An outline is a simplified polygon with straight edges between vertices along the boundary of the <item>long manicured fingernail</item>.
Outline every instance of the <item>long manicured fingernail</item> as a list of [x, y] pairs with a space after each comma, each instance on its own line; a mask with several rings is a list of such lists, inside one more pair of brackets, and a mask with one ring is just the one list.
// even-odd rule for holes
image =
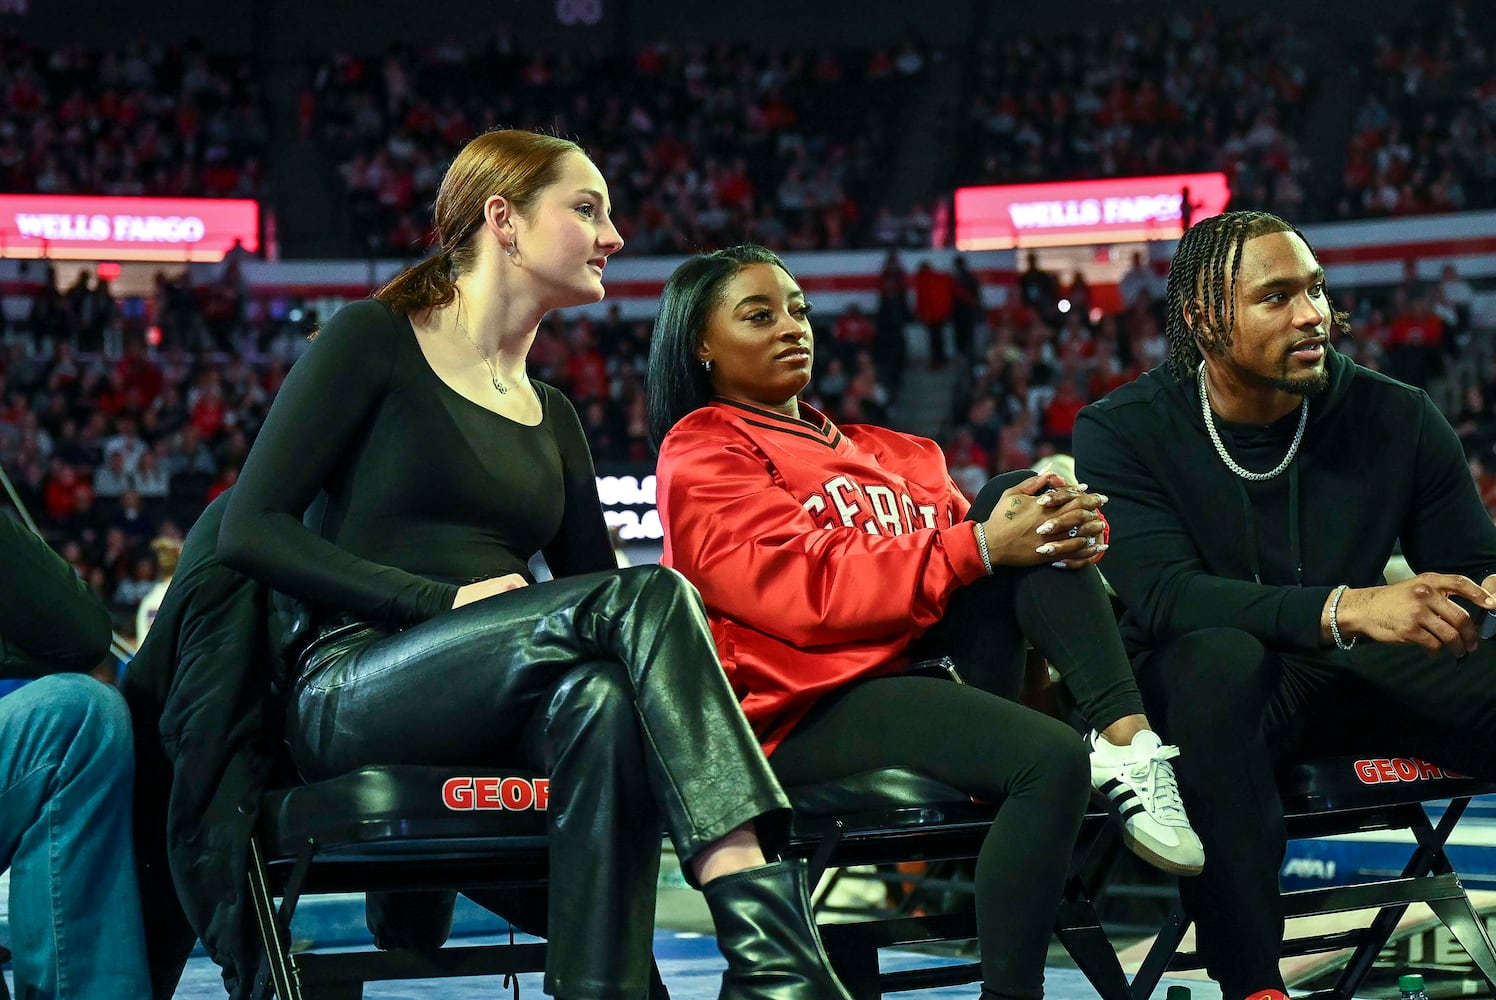
[[1053, 494], [1045, 494], [1037, 497], [1037, 503], [1041, 506], [1048, 506], [1052, 504], [1054, 499]]
[[1105, 504], [1109, 502], [1109, 496], [1104, 494], [1099, 494], [1099, 500], [1100, 504]]
[[1088, 491], [1089, 487], [1088, 483], [1081, 483], [1076, 484], [1076, 490], [1079, 492], [1084, 492]]
[[1052, 554], [1056, 549], [1056, 545], [1052, 543], [1047, 543], [1036, 548], [1036, 553], [1043, 555]]
[[1043, 534], [1047, 534], [1054, 530], [1056, 524], [1052, 521], [1048, 521], [1039, 526], [1036, 533]]
[[1103, 552], [1108, 550], [1110, 546], [1106, 543], [1102, 543], [1095, 546], [1095, 550], [1099, 552]]
[[1068, 564], [1064, 560], [1060, 561], [1056, 561], [1051, 564], [1053, 568], [1068, 568]]

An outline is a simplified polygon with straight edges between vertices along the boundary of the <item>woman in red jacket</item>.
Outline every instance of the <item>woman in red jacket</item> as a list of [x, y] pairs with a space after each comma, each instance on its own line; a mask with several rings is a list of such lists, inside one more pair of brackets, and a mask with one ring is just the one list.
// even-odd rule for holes
[[[1105, 548], [1101, 498], [1054, 475], [1010, 474], [992, 481], [969, 509], [934, 442], [871, 426], [840, 427], [796, 398], [810, 380], [813, 351], [807, 298], [778, 257], [761, 247], [745, 246], [692, 258], [675, 271], [666, 286], [652, 341], [648, 380], [651, 433], [659, 448], [659, 510], [666, 531], [664, 559], [701, 590], [722, 662], [780, 781], [791, 787], [887, 766], [913, 767], [976, 796], [1003, 802], [975, 869], [985, 997], [1041, 996], [1046, 950], [1072, 847], [1088, 794], [1086, 745], [1071, 729], [1015, 702], [1027, 641], [1056, 665], [1090, 725], [1090, 782], [1107, 794], [1121, 815], [1130, 847], [1159, 866], [1188, 875], [1200, 871], [1204, 855], [1183, 814], [1166, 748], [1149, 728], [1095, 563]], [[948, 656], [970, 685], [908, 673], [910, 662]]]

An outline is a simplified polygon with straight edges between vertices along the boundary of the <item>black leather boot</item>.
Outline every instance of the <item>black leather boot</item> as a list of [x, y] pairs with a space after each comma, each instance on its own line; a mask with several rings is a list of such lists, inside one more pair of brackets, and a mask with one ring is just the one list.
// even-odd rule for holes
[[746, 870], [712, 880], [703, 890], [714, 921], [719, 947], [729, 963], [718, 1000], [853, 1000], [831, 969], [813, 919], [805, 860], [793, 859]]

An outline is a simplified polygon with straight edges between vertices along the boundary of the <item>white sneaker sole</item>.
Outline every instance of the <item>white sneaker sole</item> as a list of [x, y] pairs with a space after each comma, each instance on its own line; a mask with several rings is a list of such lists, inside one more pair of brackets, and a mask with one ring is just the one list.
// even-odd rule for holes
[[1183, 864], [1160, 854], [1138, 839], [1123, 825], [1122, 830], [1123, 842], [1131, 852], [1150, 864], [1164, 871], [1181, 876], [1191, 876], [1200, 874], [1203, 870], [1203, 863], [1196, 865]]

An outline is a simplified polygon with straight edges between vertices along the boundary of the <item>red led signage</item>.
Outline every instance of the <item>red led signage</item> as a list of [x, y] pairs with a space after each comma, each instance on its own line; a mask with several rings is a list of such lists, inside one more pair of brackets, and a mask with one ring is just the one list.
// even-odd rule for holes
[[212, 262], [221, 260], [237, 239], [250, 252], [258, 251], [258, 203], [252, 200], [36, 195], [0, 195], [0, 257], [87, 260], [122, 260]]
[[1207, 173], [1071, 182], [958, 188], [955, 197], [955, 245], [962, 251], [1172, 239], [1181, 235], [1182, 207], [1185, 188], [1192, 208], [1192, 223], [1222, 213], [1231, 197], [1224, 173]]

